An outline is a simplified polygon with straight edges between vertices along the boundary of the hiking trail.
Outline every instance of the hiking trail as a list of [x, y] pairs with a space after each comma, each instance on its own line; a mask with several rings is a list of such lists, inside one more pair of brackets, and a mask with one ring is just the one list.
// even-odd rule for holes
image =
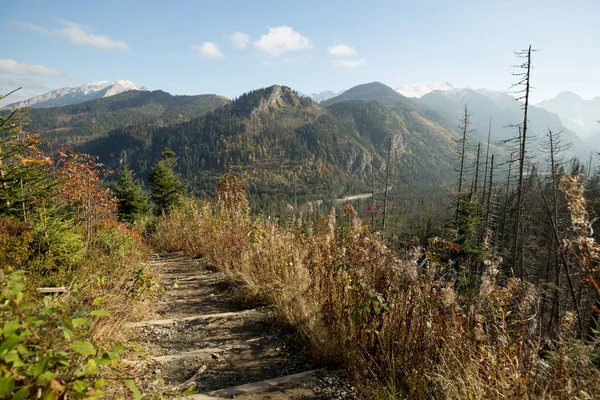
[[165, 387], [181, 392], [193, 385], [184, 399], [234, 398], [239, 399], [356, 399], [355, 390], [339, 371], [314, 365], [305, 353], [302, 347], [294, 341], [293, 333], [277, 324], [269, 307], [261, 306], [249, 306], [236, 299], [235, 288], [228, 284], [224, 273], [214, 271], [199, 260], [189, 258], [180, 253], [153, 254], [150, 263], [154, 270], [162, 276], [163, 283], [167, 290], [159, 300], [159, 317], [153, 320], [129, 323], [128, 327], [135, 330], [134, 336], [149, 354], [150, 358], [143, 368], [140, 379], [140, 387], [147, 388], [160, 385], [157, 375], [163, 379]]

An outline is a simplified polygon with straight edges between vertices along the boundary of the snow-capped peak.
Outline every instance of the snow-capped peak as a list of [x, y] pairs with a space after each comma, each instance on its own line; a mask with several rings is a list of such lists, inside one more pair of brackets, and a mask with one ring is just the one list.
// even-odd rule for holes
[[19, 102], [8, 105], [7, 107], [26, 107], [41, 108], [54, 107], [80, 103], [99, 98], [109, 97], [124, 92], [132, 90], [149, 90], [145, 87], [138, 88], [133, 82], [126, 80], [118, 80], [116, 81], [101, 81], [85, 84], [75, 87], [65, 87]]
[[419, 98], [430, 92], [438, 90], [447, 91], [454, 89], [453, 85], [447, 82], [443, 83], [423, 82], [419, 83], [404, 85], [397, 88], [395, 90], [406, 97]]
[[344, 92], [346, 90], [343, 90], [339, 92], [334, 92], [330, 90], [329, 90], [318, 93], [314, 93], [310, 95], [313, 101], [317, 102], [317, 103], [328, 100], [329, 99], [338, 96]]

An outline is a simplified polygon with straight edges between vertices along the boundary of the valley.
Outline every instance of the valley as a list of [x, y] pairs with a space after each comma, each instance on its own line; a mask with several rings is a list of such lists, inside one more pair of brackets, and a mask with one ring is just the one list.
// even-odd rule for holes
[[[421, 96], [408, 99], [388, 86], [375, 82], [349, 89], [318, 103], [287, 87], [276, 85], [247, 93], [231, 101], [218, 95], [173, 96], [161, 91], [129, 91], [79, 104], [57, 107], [33, 108], [27, 116], [27, 130], [39, 132], [49, 148], [56, 149], [73, 146], [79, 151], [98, 156], [100, 161], [115, 172], [127, 164], [143, 181], [164, 150], [174, 151], [177, 161], [175, 168], [182, 176], [190, 193], [206, 198], [210, 197], [220, 175], [229, 170], [239, 171], [245, 178], [251, 206], [255, 212], [270, 215], [285, 215], [286, 203], [299, 210], [304, 203], [318, 200], [333, 205], [335, 200], [370, 191], [373, 184], [378, 193], [384, 192], [386, 153], [390, 141], [397, 141], [400, 147], [392, 160], [392, 214], [420, 220], [438, 209], [433, 229], [440, 232], [447, 220], [439, 217], [448, 209], [447, 195], [455, 184], [456, 157], [460, 115], [465, 105], [469, 105], [471, 137], [469, 147], [471, 160], [478, 142], [485, 148], [489, 134], [491, 151], [496, 154], [496, 164], [507, 164], [510, 154], [504, 142], [513, 136], [521, 111], [519, 103], [507, 94], [483, 90], [455, 89], [450, 84], [399, 88]], [[528, 153], [543, 165], [546, 157], [540, 145], [547, 129], [557, 132], [573, 146], [566, 153], [567, 157], [589, 158], [589, 145], [563, 126], [558, 117], [540, 108], [531, 107], [530, 124], [535, 139]], [[411, 232], [415, 224], [408, 222], [409, 227], [397, 226], [396, 234], [406, 237], [428, 235], [425, 231]], [[368, 214], [370, 206], [361, 202], [358, 211], [362, 216]], [[506, 176], [506, 168], [500, 168], [496, 179]]]

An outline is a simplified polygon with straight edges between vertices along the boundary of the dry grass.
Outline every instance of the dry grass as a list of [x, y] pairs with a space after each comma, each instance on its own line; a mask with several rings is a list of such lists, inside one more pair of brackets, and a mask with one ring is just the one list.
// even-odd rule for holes
[[[333, 212], [328, 218], [307, 227], [299, 221], [290, 228], [283, 228], [272, 222], [252, 220], [244, 207], [233, 207], [222, 202], [212, 205], [187, 202], [182, 208], [159, 220], [154, 245], [163, 250], [183, 251], [190, 255], [206, 257], [214, 266], [227, 272], [233, 280], [241, 284], [247, 297], [264, 300], [274, 305], [281, 319], [296, 330], [317, 358], [342, 365], [354, 373], [366, 397], [378, 398], [524, 399], [537, 398], [591, 398], [600, 392], [600, 374], [593, 362], [593, 344], [575, 340], [571, 331], [573, 317], [565, 314], [559, 343], [545, 344], [536, 335], [536, 320], [531, 317], [536, 300], [536, 288], [513, 278], [505, 288], [495, 282], [501, 260], [489, 259], [480, 289], [458, 292], [452, 284], [438, 279], [451, 265], [431, 261], [426, 267], [417, 265], [419, 249], [401, 258], [393, 252], [348, 209], [346, 215], [338, 220]], [[543, 346], [545, 359], [539, 357]]]
[[95, 321], [92, 332], [95, 340], [117, 342], [124, 339], [122, 325], [126, 322], [143, 319], [151, 315], [155, 309], [152, 299], [158, 293], [159, 287], [155, 273], [147, 264], [149, 250], [137, 232], [129, 228], [124, 224], [109, 220], [104, 220], [96, 226], [95, 240], [81, 264], [75, 278], [71, 283], [71, 287], [74, 292], [74, 306], [89, 308], [95, 301], [101, 305], [97, 306], [110, 313], [110, 318], [100, 318]]

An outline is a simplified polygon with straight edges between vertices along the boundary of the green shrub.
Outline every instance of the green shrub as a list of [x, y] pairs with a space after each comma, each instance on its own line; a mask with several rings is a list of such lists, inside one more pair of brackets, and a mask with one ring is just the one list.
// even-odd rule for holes
[[[121, 346], [108, 349], [89, 341], [90, 328], [94, 320], [109, 315], [106, 311], [97, 309], [92, 311], [81, 309], [71, 314], [64, 303], [49, 296], [44, 297], [43, 301], [35, 302], [24, 293], [24, 271], [1, 271], [0, 276], [0, 285], [2, 289], [0, 296], [0, 315], [3, 322], [0, 328], [0, 398], [24, 399], [36, 396], [46, 399], [65, 398], [99, 398], [106, 395], [111, 382], [118, 381], [121, 376], [117, 369], [119, 354], [124, 350]], [[135, 393], [140, 393], [131, 380], [122, 380], [122, 383]]]
[[32, 252], [30, 245], [33, 239], [32, 233], [29, 230], [27, 224], [18, 221], [12, 218], [4, 217], [0, 217], [0, 268], [4, 268], [10, 266], [20, 267], [24, 265], [31, 256]]
[[[61, 212], [54, 207], [43, 205], [36, 208], [31, 223], [35, 249], [38, 254], [53, 260], [57, 268], [64, 266], [70, 269], [76, 265], [84, 256], [86, 247], [83, 235], [76, 230], [72, 219], [65, 218]], [[39, 271], [43, 274], [49, 271]]]

